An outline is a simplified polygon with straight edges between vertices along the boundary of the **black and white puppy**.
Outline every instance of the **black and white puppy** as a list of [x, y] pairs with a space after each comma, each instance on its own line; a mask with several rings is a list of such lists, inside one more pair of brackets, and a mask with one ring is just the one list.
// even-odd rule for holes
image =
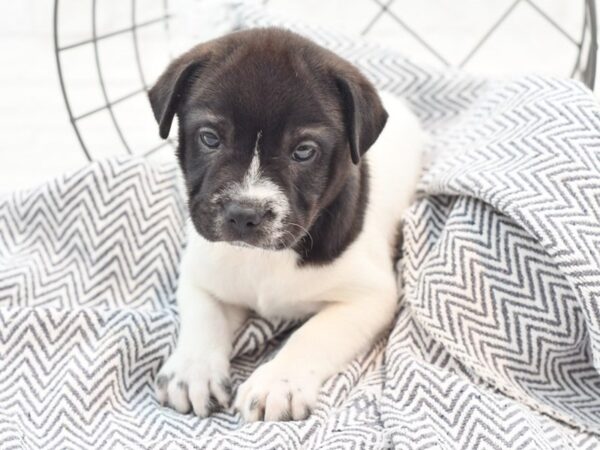
[[270, 28], [237, 32], [197, 46], [173, 62], [150, 91], [150, 101], [163, 138], [167, 137], [175, 114], [179, 124], [178, 156], [188, 191], [191, 222], [187, 247], [182, 259], [177, 297], [182, 322], [177, 347], [160, 371], [156, 384], [157, 399], [183, 413], [192, 410], [199, 416], [208, 416], [213, 398], [222, 405], [229, 403], [229, 362], [234, 332], [242, 325], [250, 309], [265, 317], [308, 318], [273, 359], [257, 369], [238, 389], [235, 405], [247, 421], [301, 419], [310, 414], [322, 383], [370, 345], [391, 324], [397, 297], [392, 258], [399, 222], [412, 197], [420, 171], [423, 135], [417, 120], [401, 102], [385, 96], [385, 109], [374, 87], [354, 66], [331, 52], [291, 32]]

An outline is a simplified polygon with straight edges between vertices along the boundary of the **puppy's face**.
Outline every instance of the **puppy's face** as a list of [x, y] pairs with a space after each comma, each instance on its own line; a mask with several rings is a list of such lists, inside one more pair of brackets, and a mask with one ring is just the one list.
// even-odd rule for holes
[[179, 158], [188, 189], [190, 214], [196, 230], [208, 240], [272, 249], [292, 248], [306, 235], [319, 215], [327, 211], [327, 207], [347, 184], [358, 178], [360, 157], [374, 141], [383, 127], [387, 116], [373, 88], [355, 68], [333, 54], [294, 34], [276, 29], [264, 29], [236, 33], [194, 48], [171, 65], [150, 92], [150, 99], [163, 136], [168, 135], [173, 115], [177, 113], [179, 121]]
[[274, 61], [261, 58], [262, 54], [255, 49], [237, 57], [235, 63], [218, 65], [211, 77], [205, 76], [193, 81], [180, 114], [181, 157], [190, 194], [189, 205], [192, 219], [196, 228], [205, 238], [277, 249], [292, 246], [310, 227], [313, 220], [322, 207], [329, 186], [352, 171], [352, 164], [347, 150], [343, 122], [335, 97], [326, 89], [294, 76], [294, 67], [281, 64], [274, 69]]

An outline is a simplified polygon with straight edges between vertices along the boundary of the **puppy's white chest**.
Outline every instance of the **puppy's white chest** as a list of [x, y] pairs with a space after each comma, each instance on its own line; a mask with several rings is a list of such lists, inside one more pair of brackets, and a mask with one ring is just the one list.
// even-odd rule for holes
[[300, 286], [306, 278], [306, 273], [296, 265], [297, 257], [293, 251], [285, 251], [273, 252], [233, 247], [227, 244], [212, 244], [193, 234], [190, 238], [190, 246], [199, 248], [187, 250], [192, 258], [196, 260], [191, 268], [194, 273], [194, 279], [213, 296], [226, 303], [234, 304], [252, 309], [262, 316], [292, 318], [301, 317], [319, 310], [320, 302], [314, 301], [301, 290]]

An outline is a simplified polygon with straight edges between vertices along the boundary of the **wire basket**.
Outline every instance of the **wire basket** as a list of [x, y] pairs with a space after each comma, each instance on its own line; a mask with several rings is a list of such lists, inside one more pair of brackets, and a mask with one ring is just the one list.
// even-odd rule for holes
[[[214, 0], [189, 0], [177, 9], [175, 0], [131, 0], [127, 1], [89, 0], [54, 0], [54, 48], [61, 89], [69, 118], [82, 150], [88, 160], [116, 153], [152, 155], [175, 144], [174, 140], [160, 141], [146, 96], [148, 89], [175, 53], [171, 42], [177, 37], [172, 22], [178, 18], [177, 11], [185, 11], [188, 21], [225, 6]], [[539, 47], [531, 52], [558, 65], [557, 74], [578, 78], [593, 90], [596, 72], [597, 34], [595, 0], [567, 0], [570, 16], [576, 15], [580, 20], [565, 25], [560, 15], [534, 0], [497, 0], [484, 2], [471, 0], [431, 0], [427, 3], [418, 2], [421, 9], [438, 9], [441, 21], [429, 20], [430, 28], [416, 27], [409, 16], [415, 12], [415, 7], [407, 8], [408, 0], [358, 0], [340, 9], [337, 1], [313, 0], [321, 14], [312, 19], [346, 32], [357, 33], [385, 43], [430, 64], [457, 67], [476, 71], [482, 67], [490, 68], [493, 74], [501, 71], [501, 52], [502, 34], [507, 35], [505, 44], [516, 41], [514, 30], [524, 29], [518, 15], [528, 14], [548, 27], [543, 36], [533, 36], [529, 40]], [[479, 31], [461, 54], [448, 54], [440, 24], [461, 22], [448, 20], [446, 16], [462, 4], [465, 9], [473, 10], [483, 7], [495, 10], [492, 19], [487, 22], [478, 19], [477, 11], [464, 15], [472, 22]], [[266, 0], [268, 8], [289, 10], [296, 7], [301, 11], [314, 11], [309, 0], [294, 2], [287, 0]], [[514, 58], [516, 54], [509, 51], [505, 57]], [[192, 9], [200, 14], [187, 14]], [[428, 20], [434, 16], [428, 12]]]

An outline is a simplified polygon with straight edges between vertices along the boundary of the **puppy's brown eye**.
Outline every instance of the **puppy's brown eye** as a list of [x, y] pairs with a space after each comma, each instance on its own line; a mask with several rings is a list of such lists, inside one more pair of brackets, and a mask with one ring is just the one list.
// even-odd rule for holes
[[218, 136], [215, 132], [207, 130], [200, 130], [198, 134], [198, 138], [201, 142], [203, 144], [207, 147], [211, 149], [215, 149], [219, 147], [221, 142]]
[[304, 142], [298, 145], [292, 154], [292, 160], [299, 162], [305, 162], [309, 161], [315, 157], [317, 153], [317, 147], [315, 143], [311, 142]]

